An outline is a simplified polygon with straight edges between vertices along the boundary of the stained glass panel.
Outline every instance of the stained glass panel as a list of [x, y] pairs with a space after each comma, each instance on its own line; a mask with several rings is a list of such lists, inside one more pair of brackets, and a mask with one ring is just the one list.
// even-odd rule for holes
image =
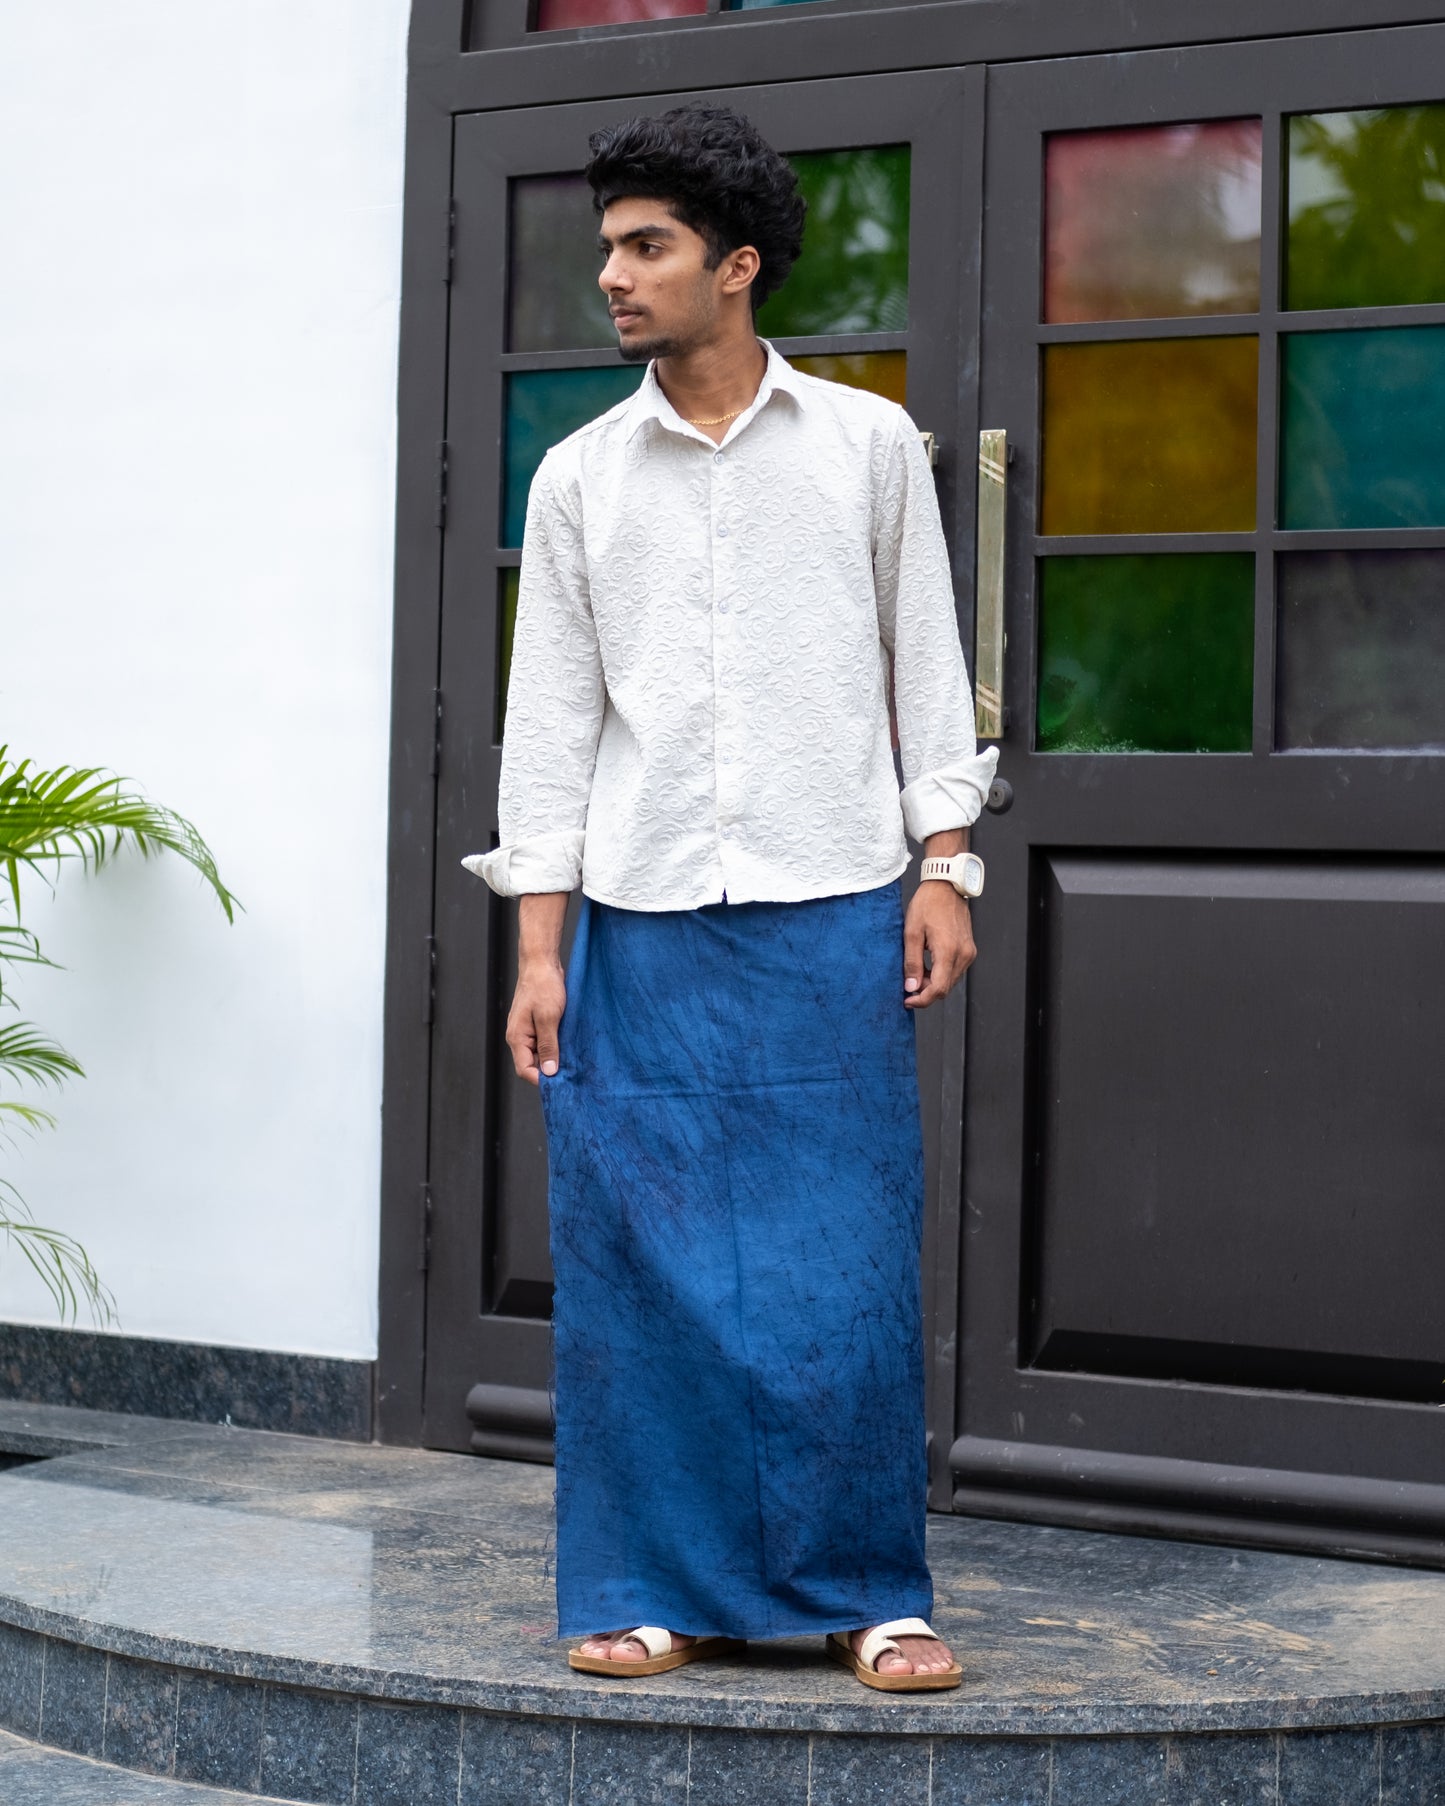
[[495, 702], [495, 743], [500, 744], [503, 738], [516, 620], [520, 575], [519, 568], [513, 567], [499, 572], [497, 688]]
[[823, 379], [872, 392], [905, 406], [907, 363], [906, 353], [899, 351], [863, 354], [794, 355], [788, 360], [795, 368]]
[[908, 321], [908, 248], [911, 156], [908, 145], [797, 154], [791, 157], [808, 210], [804, 250], [783, 288], [759, 309], [758, 331], [771, 339], [849, 332], [903, 332]]
[[1282, 339], [1283, 408], [1281, 458], [1282, 524], [1289, 528], [1361, 528], [1445, 525], [1445, 326], [1291, 334]]
[[601, 368], [524, 372], [506, 377], [503, 545], [517, 548], [522, 542], [528, 492], [534, 474], [547, 450], [584, 424], [603, 413], [633, 392], [641, 381], [645, 367], [611, 366]]
[[723, 0], [722, 10], [758, 10], [787, 5], [808, 3], [808, 0]]
[[1352, 550], [1286, 555], [1279, 560], [1276, 739], [1281, 748], [1445, 749], [1445, 553], [1438, 550]]
[[708, 0], [538, 0], [535, 30], [546, 31], [706, 14]]
[[1286, 306], [1293, 310], [1445, 302], [1445, 102], [1431, 105], [1295, 116], [1288, 123], [1288, 229], [1285, 266]]
[[1262, 124], [1256, 118], [1052, 134], [1046, 145], [1046, 229], [1044, 315], [1046, 321], [1087, 321], [1252, 312], [1259, 308]]
[[1037, 745], [1045, 752], [1242, 752], [1251, 746], [1254, 560], [1251, 554], [1226, 554], [1051, 557], [1040, 560], [1040, 595]]
[[1045, 535], [1253, 530], [1255, 522], [1256, 433], [1258, 342], [1254, 337], [1232, 337], [1051, 345], [1044, 348], [1044, 418], [1041, 529]]
[[508, 346], [513, 352], [615, 347], [617, 341], [605, 298], [597, 283], [602, 263], [597, 248], [598, 222], [590, 187], [581, 173], [523, 177], [511, 183], [510, 281]]

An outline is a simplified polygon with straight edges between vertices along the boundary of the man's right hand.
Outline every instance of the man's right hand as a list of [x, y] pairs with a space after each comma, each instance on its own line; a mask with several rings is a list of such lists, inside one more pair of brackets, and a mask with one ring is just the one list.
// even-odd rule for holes
[[558, 1032], [566, 1001], [565, 984], [561, 963], [555, 960], [548, 963], [540, 961], [521, 966], [505, 1036], [519, 1076], [536, 1086], [539, 1082], [539, 1073], [556, 1074], [559, 1062]]
[[518, 1076], [537, 1086], [541, 1074], [554, 1075], [559, 1067], [558, 1033], [566, 1002], [565, 981], [559, 953], [567, 903], [567, 893], [524, 894], [519, 903], [519, 955], [517, 984], [507, 1026], [506, 1038]]

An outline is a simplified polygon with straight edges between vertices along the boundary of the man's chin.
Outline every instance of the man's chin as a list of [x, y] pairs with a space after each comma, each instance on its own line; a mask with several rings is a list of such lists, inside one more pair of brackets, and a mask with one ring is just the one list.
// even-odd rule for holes
[[673, 340], [661, 337], [620, 339], [618, 349], [622, 360], [627, 363], [638, 363], [675, 355], [678, 348]]

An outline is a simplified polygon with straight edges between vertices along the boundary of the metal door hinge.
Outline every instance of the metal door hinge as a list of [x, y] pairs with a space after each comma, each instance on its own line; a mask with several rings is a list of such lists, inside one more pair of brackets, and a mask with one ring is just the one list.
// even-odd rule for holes
[[444, 267], [443, 282], [450, 285], [453, 275], [456, 234], [456, 204], [454, 199], [448, 202], [445, 226]]
[[429, 776], [436, 777], [439, 773], [443, 715], [443, 697], [439, 688], [433, 691], [434, 709], [433, 736], [429, 767]]
[[439, 529], [444, 529], [446, 524], [448, 492], [449, 462], [449, 446], [445, 440], [437, 442], [436, 450], [436, 501], [435, 524]]
[[431, 1247], [432, 1193], [429, 1183], [424, 1182], [420, 1187], [418, 1222], [418, 1245], [417, 1270], [422, 1273], [429, 1271]]
[[425, 942], [424, 967], [424, 980], [422, 1006], [422, 1026], [430, 1026], [433, 1020], [434, 1012], [436, 967], [437, 963], [436, 941], [434, 935], [427, 935]]

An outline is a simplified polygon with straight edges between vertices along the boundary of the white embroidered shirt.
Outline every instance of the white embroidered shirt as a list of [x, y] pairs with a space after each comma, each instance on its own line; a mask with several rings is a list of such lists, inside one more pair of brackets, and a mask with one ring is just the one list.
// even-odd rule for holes
[[[979, 754], [934, 483], [917, 431], [901, 408], [875, 395], [799, 373], [767, 345], [767, 368], [756, 398], [717, 445], [674, 412], [650, 367], [637, 393], [549, 451], [529, 495], [502, 758], [499, 847], [464, 861], [502, 895], [572, 890], [626, 909], [657, 911], [753, 900], [791, 901], [877, 888], [907, 867], [906, 829], [917, 840], [976, 820], [992, 778], [996, 749]], [[900, 795], [892, 755], [888, 690], [890, 659], [904, 786]]]

